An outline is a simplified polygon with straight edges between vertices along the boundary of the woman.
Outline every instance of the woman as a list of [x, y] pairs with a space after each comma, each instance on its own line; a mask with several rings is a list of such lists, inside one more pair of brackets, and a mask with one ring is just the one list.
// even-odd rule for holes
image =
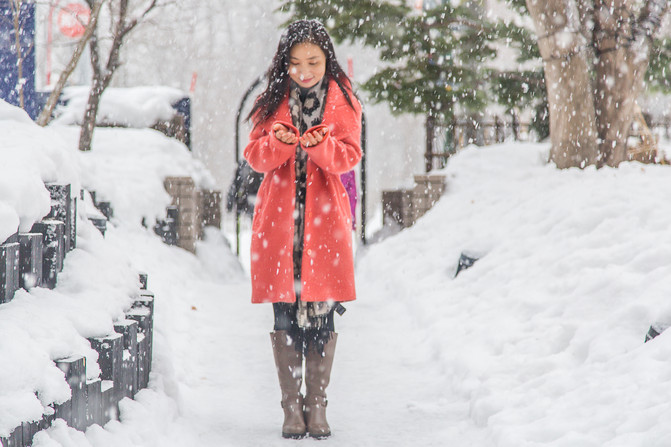
[[[352, 218], [348, 196], [339, 175], [351, 170], [360, 161], [361, 110], [347, 77], [336, 59], [332, 42], [321, 23], [310, 20], [299, 20], [291, 24], [281, 39], [267, 75], [268, 87], [257, 99], [249, 117], [254, 124], [244, 156], [254, 170], [266, 174], [257, 195], [252, 228], [253, 232], [251, 251], [252, 303], [273, 302], [275, 321], [271, 339], [282, 395], [284, 418], [282, 436], [289, 438], [311, 437], [324, 438], [332, 434], [325, 416], [326, 398], [325, 389], [329, 383], [337, 336], [334, 330], [334, 310], [343, 302], [355, 299], [351, 227]], [[305, 398], [300, 394], [305, 357]]]

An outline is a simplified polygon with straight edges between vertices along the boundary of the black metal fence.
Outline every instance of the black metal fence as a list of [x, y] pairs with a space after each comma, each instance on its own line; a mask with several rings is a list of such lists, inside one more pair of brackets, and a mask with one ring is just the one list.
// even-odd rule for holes
[[[148, 386], [153, 352], [154, 295], [147, 289], [148, 276], [140, 272], [138, 280], [138, 290], [131, 307], [125, 313], [125, 318], [114, 324], [115, 333], [105, 337], [89, 339], [91, 346], [99, 355], [100, 377], [90, 381], [86, 380], [86, 359], [81, 356], [55, 360], [56, 365], [63, 371], [72, 393], [68, 402], [50, 405], [54, 411], [37, 421], [27, 421], [16, 427], [8, 437], [0, 439], [0, 447], [26, 447], [31, 445], [33, 437], [38, 431], [49, 427], [56, 418], [64, 419], [69, 426], [82, 431], [94, 424], [103, 425], [118, 416], [118, 403], [125, 397], [133, 398], [138, 391]], [[10, 301], [19, 288], [30, 289], [37, 286], [55, 288], [66, 254], [76, 247], [76, 231], [77, 199], [72, 196], [70, 185], [46, 184], [52, 199], [51, 213], [43, 220], [35, 224], [29, 233], [16, 233], [0, 245], [0, 304]], [[107, 222], [113, 213], [109, 202], [97, 202], [93, 193], [94, 203], [105, 217], [90, 218], [104, 236]]]
[[516, 141], [528, 141], [530, 123], [521, 121], [517, 114], [503, 116], [496, 116], [486, 119], [475, 117], [461, 117], [448, 121], [438, 120], [432, 117], [427, 117], [426, 124], [426, 137], [425, 170], [429, 172], [434, 169], [440, 169], [445, 167], [448, 158], [458, 150], [470, 144], [482, 146], [503, 142], [507, 139], [512, 138]]
[[[529, 141], [531, 137], [530, 122], [521, 121], [517, 114], [502, 116], [495, 116], [484, 120], [477, 117], [464, 117], [456, 118], [450, 122], [427, 118], [426, 125], [426, 141], [425, 166], [426, 172], [436, 169], [444, 168], [449, 157], [465, 146], [472, 144], [479, 146], [484, 146], [503, 142], [511, 139], [515, 141]], [[665, 117], [654, 119], [646, 115], [647, 125], [654, 135], [669, 140], [671, 139], [671, 117]], [[630, 131], [630, 138], [641, 138], [640, 126], [634, 122]]]

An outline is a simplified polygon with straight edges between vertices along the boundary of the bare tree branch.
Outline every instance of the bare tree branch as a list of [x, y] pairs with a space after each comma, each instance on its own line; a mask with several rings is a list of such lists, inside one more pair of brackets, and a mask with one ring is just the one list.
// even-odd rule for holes
[[[113, 11], [113, 22], [111, 42], [104, 68], [101, 64], [99, 42], [95, 30], [90, 39], [91, 59], [94, 70], [92, 86], [89, 96], [80, 134], [79, 149], [83, 151], [90, 150], [100, 101], [103, 93], [110, 84], [116, 70], [121, 65], [120, 52], [126, 37], [139, 23], [145, 19], [148, 13], [158, 5], [159, 0], [152, 0], [143, 12], [129, 21], [127, 19], [128, 14], [129, 0], [118, 0], [118, 9]], [[89, 2], [94, 0], [85, 0]]]
[[69, 62], [61, 74], [57, 83], [50, 95], [46, 103], [37, 120], [37, 124], [41, 126], [47, 125], [51, 119], [51, 116], [63, 89], [68, 79], [76, 67], [82, 55], [89, 40], [92, 36], [94, 31], [97, 26], [98, 19], [103, 3], [107, 0], [100, 0], [98, 1], [92, 1], [93, 5], [89, 22], [86, 26], [83, 36], [81, 37]]
[[99, 75], [102, 70], [100, 63], [99, 45], [98, 42], [97, 30], [94, 28], [93, 32], [90, 37], [90, 41], [89, 45], [90, 51], [90, 56], [93, 72], [94, 70], [94, 76]]
[[146, 17], [148, 13], [156, 7], [158, 3], [158, 0], [153, 0], [144, 11], [138, 16], [133, 19], [128, 23], [123, 31], [124, 36], [134, 28]]

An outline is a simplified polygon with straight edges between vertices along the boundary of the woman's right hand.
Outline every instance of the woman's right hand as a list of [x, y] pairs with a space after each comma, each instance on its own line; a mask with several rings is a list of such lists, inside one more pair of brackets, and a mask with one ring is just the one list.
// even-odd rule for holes
[[282, 142], [288, 144], [294, 144], [298, 142], [297, 136], [286, 127], [279, 123], [273, 125], [272, 129], [275, 133], [276, 138]]

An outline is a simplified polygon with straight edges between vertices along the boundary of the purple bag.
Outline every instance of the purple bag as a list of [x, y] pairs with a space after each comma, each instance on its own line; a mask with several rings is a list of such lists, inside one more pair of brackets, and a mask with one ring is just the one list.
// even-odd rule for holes
[[349, 199], [351, 211], [352, 219], [352, 229], [355, 230], [356, 228], [356, 208], [358, 197], [356, 183], [356, 178], [354, 170], [348, 172], [341, 175], [341, 180], [347, 192]]

